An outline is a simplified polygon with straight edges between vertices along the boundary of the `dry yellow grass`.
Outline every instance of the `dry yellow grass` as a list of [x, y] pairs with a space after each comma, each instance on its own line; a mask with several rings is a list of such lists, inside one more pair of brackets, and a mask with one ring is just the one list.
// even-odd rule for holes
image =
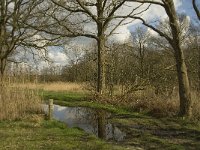
[[33, 113], [41, 111], [41, 99], [38, 92], [37, 91], [24, 88], [16, 87], [12, 87], [4, 85], [0, 87], [0, 120], [13, 120], [22, 118], [31, 113]]
[[14, 87], [18, 87], [32, 89], [42, 89], [46, 91], [64, 91], [73, 92], [82, 93], [87, 91], [83, 88], [84, 86], [84, 84], [83, 83], [79, 84], [81, 83], [64, 82], [53, 82], [51, 83], [37, 83], [39, 84], [31, 83], [19, 84], [19, 83], [11, 85]]
[[192, 94], [193, 106], [193, 110], [192, 114], [193, 112], [193, 117], [195, 120], [199, 120], [200, 122], [200, 100], [199, 96], [200, 98], [200, 93], [198, 92], [194, 92], [193, 90]]
[[45, 83], [37, 83], [39, 84], [33, 83], [10, 83], [4, 82], [4, 86], [0, 86], [0, 120], [11, 120], [18, 119], [26, 117], [27, 114], [30, 114], [30, 112], [39, 111], [41, 111], [41, 98], [39, 94], [39, 90], [41, 89], [47, 91], [62, 91], [82, 93], [87, 91], [83, 89], [83, 84], [73, 83], [68, 82], [68, 83], [63, 82]]

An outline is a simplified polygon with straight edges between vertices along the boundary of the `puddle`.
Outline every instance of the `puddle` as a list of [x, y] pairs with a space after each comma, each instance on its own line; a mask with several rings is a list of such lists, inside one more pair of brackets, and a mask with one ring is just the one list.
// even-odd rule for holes
[[[127, 133], [122, 132], [119, 128], [114, 125], [110, 123], [108, 118], [111, 116], [111, 113], [109, 113], [103, 110], [97, 110], [85, 107], [68, 107], [56, 105], [54, 105], [54, 107], [53, 118], [57, 120], [65, 123], [70, 127], [78, 127], [86, 131], [86, 132], [94, 134], [99, 137], [108, 140], [112, 139], [113, 140], [117, 141], [121, 141], [125, 138], [126, 134]], [[44, 111], [47, 112], [48, 110], [48, 106], [46, 105], [44, 105]]]

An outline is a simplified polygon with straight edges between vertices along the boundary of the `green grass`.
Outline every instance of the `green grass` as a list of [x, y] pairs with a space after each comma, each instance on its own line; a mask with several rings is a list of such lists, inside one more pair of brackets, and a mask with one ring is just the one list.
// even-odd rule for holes
[[39, 123], [32, 122], [28, 121], [2, 121], [4, 122], [0, 122], [0, 149], [3, 150], [9, 149], [12, 150], [23, 150], [21, 149], [28, 150], [64, 150], [121, 150], [126, 148], [121, 147], [117, 145], [112, 145], [101, 140], [92, 135], [90, 135], [76, 128], [68, 128], [62, 123], [60, 123], [56, 121], [42, 121]]
[[193, 150], [200, 149], [200, 126], [198, 123], [194, 123], [188, 120], [184, 120], [180, 118], [157, 118], [144, 114], [134, 112], [127, 108], [123, 107], [114, 106], [110, 104], [102, 104], [98, 102], [86, 99], [87, 95], [74, 93], [64, 92], [47, 92], [43, 95], [45, 99], [53, 98], [55, 103], [60, 105], [67, 106], [77, 106], [88, 107], [98, 109], [103, 109], [113, 113], [113, 118], [109, 121], [116, 125], [122, 130], [127, 133], [126, 139], [120, 144], [131, 146], [135, 146], [142, 147], [145, 149], [157, 149], [178, 150], [190, 149]]
[[127, 108], [123, 107], [117, 107], [110, 104], [102, 104], [98, 102], [90, 100], [87, 98], [87, 94], [81, 93], [76, 93], [64, 91], [57, 92], [53, 91], [44, 91], [43, 94], [43, 99], [46, 100], [50, 99], [54, 99], [54, 103], [60, 105], [65, 106], [78, 107], [88, 107], [96, 109], [103, 109], [113, 113], [120, 114], [129, 114], [129, 112]]
[[183, 150], [187, 149], [191, 150], [195, 150], [200, 148], [200, 126], [191, 122], [187, 120], [182, 120], [179, 118], [164, 118], [142, 117], [143, 116], [138, 117], [130, 116], [132, 117], [124, 118], [116, 118], [112, 119], [112, 122], [118, 126], [125, 132], [126, 132], [128, 136], [124, 142], [125, 145], [129, 145], [129, 144], [137, 146], [141, 144], [144, 149], [157, 149], [178, 150]]
[[67, 101], [71, 102], [78, 101], [82, 101], [86, 99], [87, 98], [87, 94], [83, 93], [72, 92], [60, 91], [59, 92], [53, 91], [43, 91], [42, 93], [44, 94], [42, 95], [45, 100], [48, 99], [53, 99], [63, 101]]

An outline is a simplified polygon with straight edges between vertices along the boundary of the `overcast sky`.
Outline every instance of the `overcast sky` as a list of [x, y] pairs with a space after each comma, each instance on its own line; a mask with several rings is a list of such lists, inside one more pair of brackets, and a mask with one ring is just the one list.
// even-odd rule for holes
[[[136, 26], [140, 25], [140, 22], [138, 21], [134, 21], [134, 22], [125, 26], [120, 26], [116, 32], [119, 34], [114, 35], [113, 39], [114, 39], [119, 42], [123, 42], [127, 39], [128, 39], [130, 35], [130, 31], [133, 31]], [[197, 18], [193, 9], [192, 6], [191, 1], [193, 0], [175, 0], [175, 5], [178, 12], [182, 13], [186, 13], [190, 18], [190, 20], [196, 20]], [[150, 8], [147, 12], [144, 13], [143, 18], [144, 18], [149, 21], [154, 21], [159, 19], [163, 19], [167, 17], [162, 7], [156, 6], [154, 4], [154, 6]], [[68, 57], [60, 50], [53, 48], [54, 49], [50, 49], [49, 56], [53, 61], [54, 59], [55, 64], [59, 64], [64, 65], [67, 63]], [[73, 41], [78, 44], [88, 43], [84, 38], [84, 42], [81, 42], [82, 38], [81, 40], [79, 40]], [[198, 5], [200, 8], [200, 0], [198, 1]]]

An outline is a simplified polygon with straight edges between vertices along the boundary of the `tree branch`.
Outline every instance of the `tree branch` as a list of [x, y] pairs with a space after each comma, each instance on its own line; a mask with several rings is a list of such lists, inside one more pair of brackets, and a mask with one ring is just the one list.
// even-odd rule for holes
[[158, 29], [152, 25], [148, 24], [145, 20], [140, 17], [130, 16], [130, 18], [137, 19], [143, 22], [142, 23], [142, 24], [148, 27], [157, 33], [161, 36], [165, 38], [170, 42], [172, 42], [172, 39], [166, 34]]
[[196, 1], [197, 0], [192, 0], [192, 4], [198, 18], [200, 21], [200, 12], [197, 6]]
[[128, 2], [132, 2], [145, 3], [153, 4], [162, 6], [163, 8], [164, 6], [164, 4], [160, 2], [158, 2], [151, 0], [125, 0]]

